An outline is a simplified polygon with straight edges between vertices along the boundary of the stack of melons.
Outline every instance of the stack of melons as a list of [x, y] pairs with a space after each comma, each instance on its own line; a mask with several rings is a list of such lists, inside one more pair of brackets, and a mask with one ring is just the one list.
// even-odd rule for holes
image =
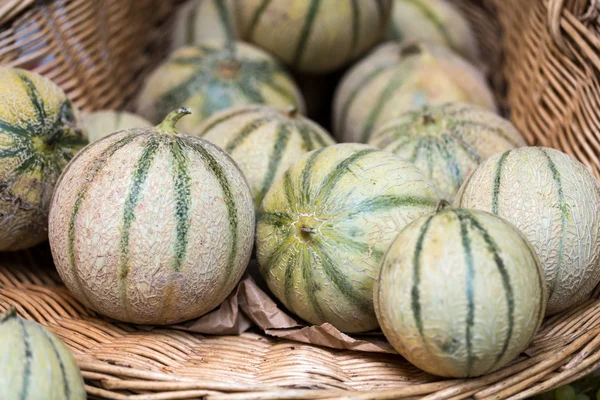
[[[288, 310], [311, 324], [329, 323], [343, 332], [358, 333], [381, 328], [391, 343], [407, 360], [429, 373], [452, 377], [471, 377], [495, 371], [513, 360], [530, 342], [545, 316], [566, 310], [585, 299], [600, 279], [600, 184], [584, 166], [570, 156], [551, 149], [529, 146], [516, 128], [498, 114], [491, 89], [478, 67], [481, 57], [467, 21], [447, 0], [341, 0], [334, 2], [314, 0], [247, 0], [233, 5], [227, 0], [190, 1], [179, 13], [171, 54], [146, 80], [134, 104], [134, 113], [104, 110], [80, 114], [57, 86], [39, 75], [16, 69], [0, 68], [0, 222], [0, 252], [32, 247], [49, 236], [54, 262], [66, 286], [81, 303], [107, 317], [135, 324], [170, 324], [196, 318], [216, 308], [236, 286], [255, 250], [260, 270], [270, 290]], [[322, 125], [303, 114], [314, 109], [316, 83], [305, 100], [294, 79], [301, 73], [302, 82], [321, 82], [341, 76], [333, 101], [332, 126], [338, 144]], [[57, 361], [71, 363], [54, 337], [40, 330]], [[0, 330], [24, 325], [9, 315], [0, 319]], [[76, 377], [64, 375], [61, 379], [78, 391]], [[83, 148], [88, 130], [91, 144]]]

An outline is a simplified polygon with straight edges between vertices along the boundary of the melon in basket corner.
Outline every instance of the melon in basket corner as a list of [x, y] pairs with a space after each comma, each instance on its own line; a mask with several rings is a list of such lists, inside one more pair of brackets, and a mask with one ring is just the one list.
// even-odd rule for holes
[[572, 157], [555, 149], [536, 147], [523, 147], [495, 155], [479, 166], [464, 183], [455, 199], [455, 206], [482, 210], [494, 213], [508, 220], [520, 229], [530, 241], [536, 250], [544, 267], [549, 297], [547, 311], [549, 315], [565, 310], [588, 297], [600, 280], [600, 184], [586, 166]]
[[198, 317], [218, 306], [234, 288], [246, 268], [251, 254], [255, 224], [253, 203], [248, 185], [234, 161], [222, 150], [205, 140], [180, 133], [174, 127], [175, 122], [190, 110], [184, 108], [173, 112], [157, 128], [137, 128], [121, 131], [89, 145], [66, 168], [58, 182], [50, 209], [49, 236], [53, 257], [59, 274], [74, 296], [86, 306], [116, 320], [144, 324], [169, 324]]
[[0, 366], [0, 398], [4, 400], [19, 399], [70, 400], [81, 400], [86, 399], [86, 395], [83, 378], [75, 359], [64, 343], [38, 323], [23, 319], [16, 315], [15, 309], [11, 308], [4, 314], [0, 314], [0, 352], [2, 359]]
[[413, 364], [427, 372], [440, 376], [461, 378], [483, 375], [501, 368], [511, 361], [527, 346], [543, 321], [546, 303], [546, 292], [543, 272], [539, 259], [529, 242], [515, 227], [490, 213], [461, 209], [445, 209], [418, 219], [404, 229], [393, 242], [383, 261], [379, 279], [374, 292], [377, 317], [384, 334], [397, 351]]
[[478, 105], [494, 111], [496, 107], [493, 95], [483, 75], [473, 66], [447, 48], [435, 44], [415, 43], [398, 44], [389, 42], [380, 46], [346, 73], [335, 93], [333, 118], [335, 135], [338, 140], [348, 142], [368, 142], [375, 130], [409, 110], [421, 108], [425, 105], [447, 102], [462, 102]]
[[14, 68], [0, 67], [0, 251], [14, 251], [32, 247], [47, 239], [48, 212], [54, 186], [62, 170], [77, 151], [87, 144], [86, 134], [78, 127], [78, 111], [60, 88], [50, 80], [36, 73]]
[[296, 162], [305, 152], [335, 144], [333, 140], [327, 132], [317, 124], [299, 114], [297, 109], [292, 106], [287, 109], [278, 109], [266, 106], [248, 106], [229, 109], [216, 114], [202, 125], [195, 134], [219, 146], [229, 153], [236, 162], [244, 174], [250, 186], [256, 209], [259, 207], [265, 195], [273, 183], [283, 175], [287, 168]]
[[200, 45], [184, 47], [177, 50], [147, 78], [137, 99], [137, 113], [154, 123], [158, 123], [171, 110], [181, 106], [188, 106], [193, 112], [187, 121], [182, 119], [180, 127], [183, 131], [190, 132], [197, 128], [201, 123], [216, 112], [232, 107], [253, 104], [263, 104], [282, 107], [294, 105], [303, 113], [305, 108], [303, 97], [292, 78], [280, 63], [264, 51], [246, 43], [233, 42], [226, 46], [206, 42]]
[[416, 167], [390, 153], [362, 144], [339, 144], [307, 153], [273, 185], [263, 200], [257, 224], [257, 256], [263, 276], [272, 292], [290, 310], [310, 323], [319, 324], [328, 322], [343, 332], [365, 332], [378, 327], [373, 307], [373, 285], [378, 273], [380, 263], [389, 245], [400, 230], [414, 219], [434, 210], [438, 197], [434, 187]]

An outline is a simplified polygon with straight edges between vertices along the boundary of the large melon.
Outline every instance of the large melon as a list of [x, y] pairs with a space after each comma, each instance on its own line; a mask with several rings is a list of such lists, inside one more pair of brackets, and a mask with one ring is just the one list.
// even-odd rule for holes
[[142, 127], [150, 127], [153, 125], [143, 118], [135, 114], [124, 111], [103, 110], [91, 112], [82, 114], [81, 120], [81, 124], [85, 129], [88, 135], [90, 143], [98, 140], [107, 135], [126, 129]]
[[537, 147], [525, 147], [495, 155], [479, 166], [462, 186], [455, 199], [456, 206], [488, 211], [505, 218], [519, 228], [535, 247], [544, 267], [549, 299], [547, 310], [548, 315], [562, 311], [587, 298], [600, 280], [600, 184], [585, 166], [570, 156], [553, 149]]
[[388, 31], [388, 38], [392, 40], [405, 41], [419, 41], [432, 42], [450, 48], [462, 56], [475, 63], [479, 62], [479, 52], [477, 43], [468, 21], [453, 4], [446, 0], [394, 0], [391, 22]]
[[461, 378], [483, 375], [503, 367], [517, 356], [530, 342], [543, 320], [546, 302], [546, 294], [543, 273], [538, 257], [526, 238], [513, 226], [501, 219], [486, 212], [457, 209], [442, 211], [419, 218], [403, 230], [393, 242], [382, 263], [381, 272], [374, 294], [378, 320], [385, 335], [397, 351], [409, 361], [424, 371], [440, 376]]
[[4, 314], [0, 314], [0, 352], [2, 359], [0, 366], [0, 398], [5, 400], [18, 399], [71, 400], [86, 400], [86, 395], [83, 378], [75, 359], [64, 343], [38, 323], [17, 317], [14, 307]]
[[114, 319], [141, 324], [167, 324], [195, 318], [211, 310], [224, 300], [238, 282], [250, 258], [254, 234], [254, 210], [248, 185], [236, 165], [225, 152], [203, 139], [178, 133], [173, 126], [176, 120], [189, 110], [183, 109], [171, 114], [157, 128], [136, 128], [119, 132], [98, 141], [85, 148], [66, 168], [57, 185], [50, 212], [49, 235], [53, 257], [59, 274], [74, 296], [86, 306]]
[[330, 136], [322, 127], [298, 114], [296, 109], [292, 107], [288, 110], [278, 109], [266, 106], [247, 106], [223, 111], [215, 115], [204, 123], [195, 133], [227, 151], [238, 165], [248, 181], [254, 200], [255, 207], [258, 209], [265, 195], [273, 183], [282, 176], [289, 166], [297, 162], [300, 157], [306, 152], [334, 144]]
[[19, 69], [0, 67], [0, 251], [12, 251], [29, 248], [46, 240], [47, 235], [48, 212], [54, 186], [62, 170], [77, 151], [87, 144], [86, 134], [78, 128], [78, 112], [62, 90], [50, 80], [35, 73]]
[[185, 4], [178, 8], [173, 26], [173, 35], [171, 43], [173, 49], [190, 45], [197, 45], [207, 41], [223, 44], [226, 44], [236, 39], [237, 35], [237, 29], [234, 12], [234, 5], [232, 0], [193, 0]]
[[257, 229], [257, 257], [264, 277], [270, 289], [287, 308], [310, 323], [319, 324], [327, 322], [345, 332], [365, 332], [378, 327], [373, 307], [373, 285], [378, 274], [380, 263], [389, 245], [401, 229], [416, 218], [434, 210], [438, 199], [434, 188], [417, 168], [390, 153], [363, 144], [340, 144], [307, 153], [295, 164], [271, 188], [264, 199], [260, 210]]
[[425, 105], [446, 102], [463, 102], [482, 106], [493, 111], [496, 109], [492, 93], [488, 87], [484, 77], [476, 68], [446, 48], [434, 44], [410, 43], [402, 45], [394, 43], [388, 43], [381, 46], [350, 70], [344, 77], [336, 92], [334, 103], [334, 132], [339, 140], [349, 142], [367, 142], [376, 129], [407, 111], [420, 108]]
[[137, 102], [137, 113], [156, 124], [171, 110], [181, 106], [188, 106], [194, 112], [190, 117], [181, 121], [180, 128], [188, 133], [216, 112], [232, 107], [251, 104], [264, 104], [283, 107], [293, 105], [304, 113], [304, 101], [292, 78], [274, 58], [263, 51], [250, 45], [234, 41], [231, 48], [208, 43], [195, 47], [184, 47], [172, 53], [169, 58], [150, 75], [140, 93]]
[[422, 110], [408, 112], [385, 125], [375, 132], [369, 143], [391, 152], [416, 165], [436, 186], [441, 197], [451, 202], [466, 177], [483, 161], [494, 154], [526, 145], [524, 138], [509, 121], [481, 107], [459, 103], [445, 103], [437, 106], [425, 106]]
[[383, 38], [389, 19], [391, 7], [391, 0], [338, 0], [334, 1], [316, 0], [244, 0], [236, 3], [236, 9], [241, 37], [269, 51], [295, 69], [303, 72], [320, 73], [331, 71], [341, 67], [368, 50]]

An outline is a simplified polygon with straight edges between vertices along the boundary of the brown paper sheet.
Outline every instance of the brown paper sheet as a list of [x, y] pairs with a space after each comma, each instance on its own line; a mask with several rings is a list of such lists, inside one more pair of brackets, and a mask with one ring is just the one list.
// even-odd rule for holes
[[397, 353], [381, 333], [351, 336], [343, 333], [328, 323], [317, 326], [308, 326], [303, 322], [289, 315], [287, 311], [279, 307], [277, 303], [261, 287], [266, 287], [257, 271], [256, 262], [251, 262], [247, 273], [241, 281], [235, 291], [215, 310], [197, 319], [171, 326], [172, 328], [206, 334], [240, 334], [255, 325], [269, 335], [294, 341], [338, 349], [382, 353]]

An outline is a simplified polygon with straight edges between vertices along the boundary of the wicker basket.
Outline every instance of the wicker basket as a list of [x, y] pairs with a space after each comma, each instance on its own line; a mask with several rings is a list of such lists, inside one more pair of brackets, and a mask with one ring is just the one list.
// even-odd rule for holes
[[[38, 251], [0, 256], [0, 311], [14, 305], [21, 316], [38, 321], [56, 333], [73, 350], [86, 380], [86, 387], [91, 398], [130, 399], [184, 399], [204, 397], [208, 399], [395, 399], [399, 398], [458, 399], [468, 398], [521, 399], [554, 388], [587, 374], [600, 366], [600, 290], [596, 289], [592, 299], [571, 310], [546, 320], [530, 347], [510, 365], [487, 376], [466, 380], [444, 380], [425, 374], [398, 356], [334, 350], [272, 338], [259, 333], [246, 333], [239, 336], [207, 336], [163, 328], [149, 332], [132, 325], [110, 323], [88, 311], [70, 295], [47, 260]], [[505, 102], [513, 119], [531, 143], [549, 145], [575, 155], [600, 174], [599, 147], [600, 103], [600, 42], [597, 0], [455, 0], [471, 19], [482, 44], [490, 76], [502, 102], [506, 82], [496, 72], [502, 64], [508, 86]], [[156, 0], [79, 0], [46, 2], [19, 0], [0, 3], [0, 60], [38, 70], [58, 81], [83, 108], [121, 107], [134, 92], [147, 67], [158, 58], [165, 29], [159, 27], [166, 21], [172, 3]], [[507, 32], [500, 42], [500, 30]]]

